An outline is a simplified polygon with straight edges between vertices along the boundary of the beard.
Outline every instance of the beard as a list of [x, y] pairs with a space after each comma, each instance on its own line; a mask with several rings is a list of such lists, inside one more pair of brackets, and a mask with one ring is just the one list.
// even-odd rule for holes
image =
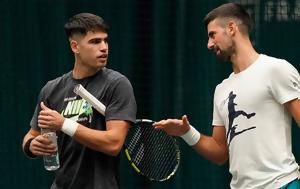
[[226, 50], [223, 50], [216, 46], [214, 49], [214, 51], [216, 54], [218, 60], [224, 62], [229, 62], [231, 60], [231, 56], [233, 55], [235, 51], [233, 46], [228, 47]]
[[225, 51], [219, 50], [220, 51], [219, 54], [216, 55], [218, 60], [221, 61], [227, 62], [230, 61], [231, 57], [231, 54], [229, 52]]

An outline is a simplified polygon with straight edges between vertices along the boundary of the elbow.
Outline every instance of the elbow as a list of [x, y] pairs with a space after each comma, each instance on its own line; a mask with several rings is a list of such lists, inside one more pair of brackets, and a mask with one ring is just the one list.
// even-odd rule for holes
[[228, 154], [225, 154], [218, 156], [218, 158], [214, 159], [214, 161], [213, 162], [218, 165], [220, 166], [226, 163], [227, 162], [229, 157]]
[[214, 163], [220, 166], [225, 164], [226, 163], [228, 159], [218, 159], [220, 160], [216, 160]]
[[[105, 148], [104, 153], [110, 156], [116, 157], [117, 156], [121, 153], [120, 152], [122, 149], [123, 144], [119, 142], [113, 142], [109, 144], [107, 144], [107, 148]], [[103, 147], [102, 150], [98, 149], [100, 150], [98, 151], [103, 151]]]
[[122, 148], [114, 148], [110, 149], [107, 153], [109, 155], [114, 157], [118, 156]]

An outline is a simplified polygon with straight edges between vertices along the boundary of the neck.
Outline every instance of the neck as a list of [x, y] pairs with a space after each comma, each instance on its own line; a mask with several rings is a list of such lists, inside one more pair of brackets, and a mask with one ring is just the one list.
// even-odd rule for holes
[[246, 69], [252, 64], [256, 61], [259, 55], [255, 50], [252, 45], [249, 39], [250, 38], [242, 38], [241, 40], [240, 38], [236, 44], [236, 49], [235, 53], [231, 56], [231, 59], [230, 59], [233, 65], [233, 69], [234, 73], [238, 73]]
[[72, 73], [73, 78], [76, 79], [81, 79], [95, 75], [98, 71], [102, 69], [103, 68], [98, 68], [98, 69], [90, 67], [85, 66], [79, 61], [75, 61], [74, 67]]

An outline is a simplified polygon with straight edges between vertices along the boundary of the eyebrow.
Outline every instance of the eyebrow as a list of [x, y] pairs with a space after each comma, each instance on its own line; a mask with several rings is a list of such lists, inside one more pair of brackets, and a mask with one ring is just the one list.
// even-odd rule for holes
[[100, 40], [100, 41], [109, 39], [108, 38], [108, 36], [103, 38], [98, 37], [90, 39], [89, 42], [96, 41]]

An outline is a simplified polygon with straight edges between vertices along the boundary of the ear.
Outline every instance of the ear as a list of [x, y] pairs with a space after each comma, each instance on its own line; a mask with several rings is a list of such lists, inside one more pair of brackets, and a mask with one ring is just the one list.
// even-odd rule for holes
[[237, 26], [235, 22], [233, 21], [229, 21], [227, 27], [227, 31], [230, 36], [234, 36], [237, 30]]
[[70, 39], [70, 44], [71, 50], [74, 52], [72, 53], [78, 54], [79, 52], [78, 42], [72, 39]]

